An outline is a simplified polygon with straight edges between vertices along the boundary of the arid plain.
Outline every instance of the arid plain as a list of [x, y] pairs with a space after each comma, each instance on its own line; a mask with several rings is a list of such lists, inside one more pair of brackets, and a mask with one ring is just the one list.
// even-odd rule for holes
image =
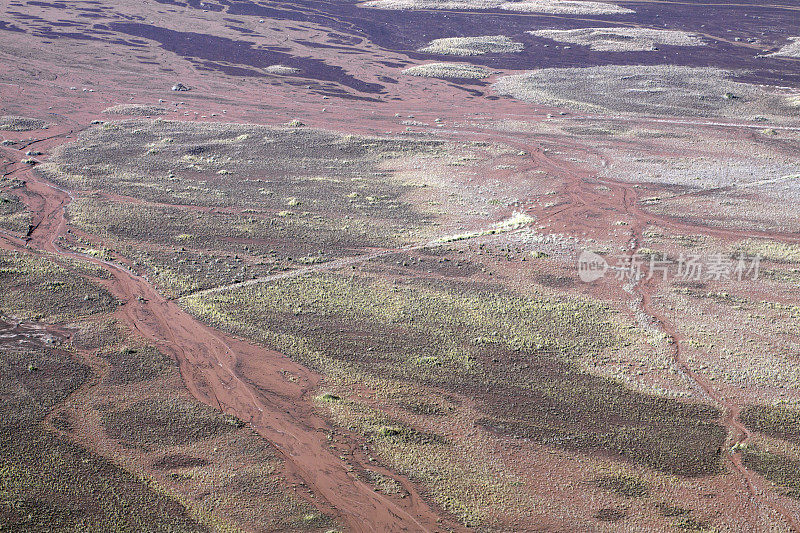
[[454, 0], [291, 1], [231, 0], [0, 1], [0, 531], [800, 531], [800, 33], [797, 5], [690, 1]]

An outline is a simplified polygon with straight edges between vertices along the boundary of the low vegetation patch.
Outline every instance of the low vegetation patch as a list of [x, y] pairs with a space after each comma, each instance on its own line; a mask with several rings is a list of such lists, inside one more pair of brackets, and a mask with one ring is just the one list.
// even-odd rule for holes
[[556, 300], [527, 298], [498, 289], [475, 290], [453, 283], [419, 281], [391, 282], [368, 278], [352, 279], [325, 274], [183, 298], [182, 302], [193, 312], [219, 326], [259, 340], [323, 371], [330, 379], [357, 380], [391, 379], [473, 396], [484, 414], [479, 423], [487, 429], [561, 448], [610, 451], [623, 458], [670, 473], [690, 476], [717, 473], [725, 431], [714, 422], [719, 413], [709, 406], [684, 403], [634, 392], [618, 383], [580, 371], [576, 365], [583, 356], [623, 344], [626, 335], [614, 325], [610, 310], [594, 302], [570, 298]]
[[457, 37], [436, 39], [432, 41], [426, 46], [417, 50], [421, 52], [444, 55], [470, 56], [479, 55], [501, 53], [515, 53], [523, 51], [523, 44], [512, 41], [509, 37], [498, 35], [496, 36], [464, 37]]
[[205, 458], [189, 456], [187, 455], [178, 453], [167, 455], [156, 461], [152, 464], [153, 468], [167, 470], [202, 467], [208, 465], [209, 461]]
[[749, 428], [769, 436], [785, 440], [800, 445], [800, 411], [784, 407], [752, 405], [742, 410], [739, 415], [740, 420]]
[[0, 130], [11, 131], [28, 131], [47, 128], [48, 123], [42, 120], [28, 117], [5, 115], [0, 117]]
[[603, 66], [580, 68], [550, 68], [537, 70], [522, 74], [501, 77], [493, 86], [499, 93], [537, 104], [567, 107], [590, 112], [605, 112], [639, 113], [646, 115], [752, 117], [759, 115], [784, 116], [796, 116], [800, 111], [788, 105], [784, 98], [755, 85], [736, 81], [736, 72], [704, 67], [654, 66]]
[[46, 256], [40, 256], [0, 250], [0, 285], [3, 289], [0, 293], [0, 313], [26, 319], [45, 319], [52, 322], [63, 321], [72, 321], [82, 317], [110, 311], [116, 307], [116, 300], [104, 289], [84, 279], [81, 274], [89, 273], [82, 267], [72, 264], [69, 268], [49, 260]]
[[[248, 125], [175, 123], [158, 120], [131, 120], [107, 123], [83, 133], [75, 143], [57, 148], [49, 162], [38, 167], [47, 178], [68, 189], [99, 191], [82, 195], [67, 208], [71, 223], [147, 270], [148, 275], [163, 291], [176, 295], [242, 281], [306, 264], [322, 262], [345, 255], [357, 255], [362, 249], [402, 244], [432, 235], [434, 210], [418, 198], [420, 186], [395, 175], [406, 161], [426, 167], [426, 177], [450, 171], [447, 162], [470, 151], [441, 141], [358, 137], [302, 128], [274, 128]], [[94, 244], [76, 237], [62, 245], [93, 255], [106, 253]], [[126, 195], [142, 201], [128, 201], [113, 195]], [[439, 194], [430, 186], [424, 194]]]
[[63, 438], [43, 426], [42, 421], [49, 412], [92, 377], [90, 369], [73, 358], [68, 352], [47, 347], [17, 351], [0, 348], [0, 388], [3, 392], [3, 400], [0, 404], [0, 531], [75, 531], [122, 530], [204, 531], [203, 527], [193, 520], [181, 504], [155, 490], [110, 462]]
[[735, 253], [744, 255], [750, 257], [758, 255], [764, 260], [773, 262], [786, 264], [793, 263], [800, 263], [800, 246], [795, 244], [791, 244], [768, 240], [758, 239], [750, 239], [740, 242], [736, 247]]
[[142, 347], [126, 347], [119, 349], [109, 349], [101, 353], [102, 357], [108, 361], [111, 366], [107, 380], [109, 384], [121, 385], [152, 380], [164, 374], [168, 369], [177, 367], [175, 362], [150, 345]]
[[342, 400], [343, 399], [339, 396], [335, 394], [331, 393], [325, 393], [320, 396], [320, 399], [324, 402], [337, 402]]
[[[191, 398], [173, 361], [143, 343], [97, 307], [71, 309], [69, 302], [84, 302], [85, 289], [92, 286], [82, 276], [99, 277], [100, 271], [67, 261], [56, 265], [48, 255], [0, 253], [0, 298], [20, 316], [36, 316], [51, 323], [57, 315], [66, 320], [89, 318], [76, 324], [69, 345], [46, 335], [27, 338], [23, 350], [14, 338], [0, 337], [0, 531], [208, 531], [213, 530], [328, 531], [337, 524], [309, 503], [295, 496], [279, 473], [283, 465], [271, 445], [235, 418], [225, 416]], [[73, 346], [102, 356], [105, 379], [95, 374], [71, 350]], [[113, 454], [113, 463], [77, 442], [98, 442], [103, 454]], [[211, 453], [205, 438], [219, 439], [219, 449]], [[52, 303], [45, 296], [65, 301], [67, 308]], [[84, 305], [95, 306], [98, 300], [91, 298]], [[54, 429], [72, 434], [62, 438]]]
[[31, 214], [27, 209], [23, 203], [18, 200], [15, 196], [0, 194], [0, 228], [19, 234], [25, 234], [29, 229], [32, 219]]
[[119, 104], [105, 109], [104, 108], [103, 113], [109, 114], [133, 116], [157, 116], [166, 114], [167, 112], [166, 108], [151, 105], [141, 104]]
[[369, 483], [373, 486], [375, 490], [381, 493], [389, 495], [400, 495], [405, 493], [405, 491], [397, 481], [385, 475], [378, 472], [367, 470], [364, 476]]
[[612, 522], [616, 522], [621, 520], [625, 518], [627, 514], [624, 510], [613, 508], [602, 508], [597, 511], [594, 517], [601, 521]]
[[354, 215], [369, 214], [373, 219], [393, 213], [400, 214], [397, 197], [406, 189], [392, 179], [392, 172], [382, 168], [385, 162], [413, 156], [425, 159], [445, 156], [450, 147], [442, 141], [360, 137], [304, 128], [259, 126], [240, 124], [172, 122], [158, 119], [115, 121], [83, 132], [75, 142], [57, 147], [48, 163], [36, 169], [60, 185], [79, 190], [98, 190], [125, 195], [163, 204], [227, 207], [276, 212], [285, 208], [285, 199], [293, 197], [303, 203], [303, 210], [320, 215], [344, 212]]
[[402, 70], [402, 74], [413, 76], [435, 78], [441, 78], [480, 79], [489, 77], [492, 73], [489, 69], [479, 66], [462, 63], [431, 63], [419, 65]]
[[676, 517], [685, 516], [691, 514], [693, 510], [674, 505], [668, 503], [662, 502], [655, 505], [659, 510], [660, 514], [665, 517]]
[[587, 28], [568, 30], [543, 30], [527, 31], [530, 35], [549, 39], [554, 41], [587, 46], [592, 50], [608, 52], [648, 51], [658, 50], [660, 45], [679, 46], [701, 46], [705, 44], [701, 38], [692, 33], [675, 30], [660, 30], [644, 28], [614, 27], [602, 28]]
[[67, 352], [50, 348], [42, 348], [17, 351], [0, 348], [0, 390], [4, 391], [3, 402], [0, 403], [0, 421], [5, 424], [17, 423], [22, 424], [29, 422], [42, 420], [52, 408], [89, 379], [91, 372], [89, 368], [73, 359]]
[[[464, 525], [475, 526], [500, 512], [509, 514], [535, 505], [519, 489], [520, 480], [495, 464], [475, 460], [465, 461], [459, 458], [470, 452], [440, 436], [428, 434], [426, 438], [405, 438], [404, 435], [418, 433], [413, 427], [388, 418], [384, 413], [363, 404], [351, 401], [345, 401], [327, 405], [334, 419], [339, 425], [361, 432], [372, 450], [395, 470], [428, 487], [432, 497], [440, 506], [460, 519]], [[405, 494], [404, 490], [393, 478], [367, 470], [365, 476], [377, 490], [389, 494]]]
[[155, 530], [166, 531], [207, 531], [191, 517], [183, 505], [157, 491], [112, 463], [46, 430], [39, 425], [9, 426], [3, 424], [0, 428], [0, 528], [11, 531], [98, 531], [102, 530], [133, 531]]
[[628, 498], [638, 498], [648, 496], [650, 492], [649, 485], [640, 478], [619, 473], [615, 473], [602, 476], [595, 480], [595, 484], [602, 489], [611, 491], [621, 496]]
[[744, 465], [760, 474], [770, 481], [786, 489], [787, 495], [800, 499], [800, 461], [790, 458], [784, 455], [772, 453], [751, 448], [747, 448], [742, 455]]
[[110, 411], [103, 414], [103, 423], [108, 436], [121, 440], [133, 445], [140, 444], [181, 445], [220, 435], [243, 426], [242, 422], [233, 417], [221, 414], [217, 411], [205, 405], [179, 399], [147, 399], [118, 410]]
[[425, 10], [430, 9], [453, 10], [500, 10], [518, 12], [527, 12], [557, 14], [581, 14], [585, 15], [628, 14], [635, 12], [630, 9], [621, 7], [617, 5], [605, 2], [574, 0], [519, 0], [515, 1], [499, 0], [370, 0], [359, 5], [364, 7], [382, 9], [405, 10]]
[[388, 255], [374, 260], [364, 266], [363, 270], [371, 272], [382, 273], [383, 275], [404, 274], [408, 275], [413, 274], [434, 273], [438, 276], [450, 278], [467, 277], [481, 271], [480, 266], [459, 256], [453, 258], [444, 253], [437, 253], [442, 249], [437, 247], [416, 251], [410, 254], [403, 253]]

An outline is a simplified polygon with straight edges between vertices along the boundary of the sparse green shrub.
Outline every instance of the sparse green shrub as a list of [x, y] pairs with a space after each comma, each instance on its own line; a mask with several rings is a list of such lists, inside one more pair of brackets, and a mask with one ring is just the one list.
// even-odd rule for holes
[[621, 496], [629, 498], [641, 498], [649, 495], [650, 489], [647, 483], [639, 478], [619, 473], [605, 475], [595, 480], [595, 484], [602, 489], [611, 491]]
[[739, 413], [739, 419], [749, 428], [775, 438], [783, 439], [796, 444], [800, 444], [800, 411], [785, 407], [775, 406], [749, 405]]
[[627, 515], [625, 511], [619, 509], [611, 508], [602, 508], [595, 514], [595, 518], [602, 521], [616, 522], [624, 519]]
[[103, 413], [103, 424], [108, 435], [131, 444], [181, 445], [216, 436], [243, 426], [243, 422], [228, 415], [223, 415], [208, 406], [181, 399], [155, 399], [141, 400], [128, 407]]
[[341, 400], [341, 397], [335, 394], [331, 393], [326, 393], [321, 396], [322, 401], [327, 402], [337, 402]]
[[757, 472], [773, 483], [786, 489], [786, 494], [793, 497], [800, 495], [800, 461], [788, 457], [784, 455], [759, 450], [753, 447], [749, 447], [742, 452], [742, 461], [746, 467]]
[[351, 279], [333, 275], [315, 275], [184, 298], [181, 303], [216, 325], [259, 340], [322, 371], [332, 380], [393, 379], [472, 396], [484, 415], [477, 423], [491, 430], [565, 448], [610, 451], [630, 461], [679, 475], [707, 475], [721, 471], [719, 450], [725, 441], [725, 431], [715, 421], [719, 412], [710, 406], [691, 404], [635, 392], [614, 381], [590, 375], [573, 365], [584, 356], [624, 343], [627, 334], [614, 326], [609, 310], [596, 302], [569, 298], [554, 300], [521, 297], [498, 288], [479, 290], [461, 284], [438, 281], [387, 282], [370, 278]]

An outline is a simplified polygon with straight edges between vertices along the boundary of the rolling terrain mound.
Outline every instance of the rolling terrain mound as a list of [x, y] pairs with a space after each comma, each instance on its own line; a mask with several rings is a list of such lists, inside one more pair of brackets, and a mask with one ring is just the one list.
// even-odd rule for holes
[[180, 531], [800, 531], [800, 386], [797, 288], [800, 284], [798, 196], [800, 65], [794, 57], [797, 8], [788, 4], [550, 0], [384, 0], [335, 2], [238, 0], [9, 1], [0, 15], [0, 527], [14, 531], [139, 530]]

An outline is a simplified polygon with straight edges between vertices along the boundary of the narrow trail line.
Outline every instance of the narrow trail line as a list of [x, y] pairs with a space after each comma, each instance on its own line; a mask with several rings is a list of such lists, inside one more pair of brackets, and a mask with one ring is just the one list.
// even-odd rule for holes
[[[378, 258], [396, 254], [434, 248], [454, 243], [447, 240], [434, 240], [426, 242], [402, 246], [395, 248], [383, 249], [360, 255], [341, 258], [309, 266], [272, 274], [261, 276], [249, 280], [192, 292], [191, 296], [204, 295], [223, 292], [228, 290], [251, 286], [323, 272], [339, 270], [348, 266], [365, 263]], [[460, 241], [472, 240], [484, 240], [503, 236], [515, 233], [520, 229], [513, 229], [502, 231], [490, 227], [483, 230], [477, 230], [474, 236], [460, 239]], [[490, 234], [484, 231], [495, 229], [495, 232]]]
[[[28, 189], [23, 198], [37, 217], [26, 237], [26, 247], [90, 262], [104, 269], [110, 277], [101, 282], [114, 296], [124, 302], [115, 314], [143, 337], [177, 360], [186, 385], [192, 394], [201, 401], [250, 423], [256, 431], [274, 445], [283, 457], [290, 476], [306, 484], [322, 501], [317, 502], [323, 511], [331, 513], [355, 532], [434, 531], [459, 531], [463, 528], [442, 518], [425, 500], [412, 482], [402, 476], [383, 470], [398, 481], [408, 496], [403, 498], [380, 494], [348, 469], [346, 464], [328, 446], [326, 438], [331, 429], [329, 422], [315, 411], [313, 395], [321, 382], [321, 377], [278, 352], [261, 347], [216, 330], [197, 321], [172, 301], [164, 297], [145, 279], [115, 264], [59, 248], [55, 241], [66, 231], [65, 208], [71, 199], [69, 193], [46, 183], [28, 168], [21, 168]], [[351, 459], [362, 469], [382, 470], [354, 454]], [[0, 235], [10, 248], [24, 249], [19, 240]]]
[[289, 279], [315, 273], [338, 270], [348, 266], [359, 264], [375, 259], [389, 255], [421, 249], [429, 245], [412, 245], [393, 249], [386, 249], [356, 256], [340, 258], [323, 263], [258, 277], [245, 281], [201, 290], [191, 293], [191, 296], [204, 295], [223, 292], [233, 289], [241, 288], [285, 279]]

